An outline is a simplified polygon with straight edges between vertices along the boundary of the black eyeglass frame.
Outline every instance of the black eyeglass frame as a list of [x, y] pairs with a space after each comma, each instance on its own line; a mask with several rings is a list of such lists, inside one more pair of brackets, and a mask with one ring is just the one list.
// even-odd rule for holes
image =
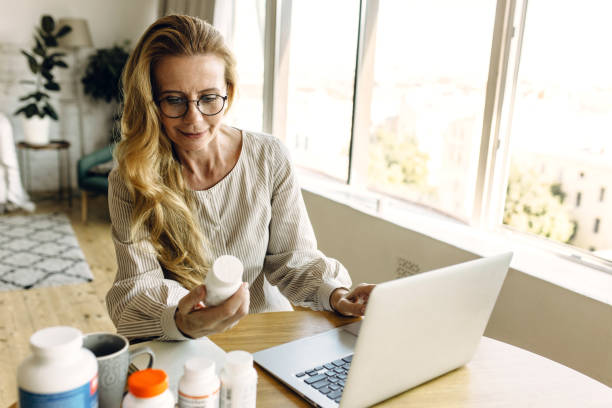
[[[171, 116], [166, 114], [161, 107], [161, 102], [169, 98], [173, 98], [173, 96], [169, 96], [155, 100], [159, 107], [161, 113], [166, 117], [174, 119], [184, 117], [188, 113], [189, 109], [188, 104], [195, 101], [196, 108], [202, 115], [209, 116], [214, 116], [222, 112], [224, 108], [227, 101], [228, 97], [227, 95], [223, 96], [218, 94], [206, 94], [195, 100], [191, 100], [184, 98], [179, 99], [185, 99], [184, 103], [185, 109], [184, 113], [180, 115], [176, 116]], [[208, 114], [201, 111], [199, 103], [204, 97], [209, 96], [214, 96], [222, 99], [223, 103], [219, 111], [213, 114]]]

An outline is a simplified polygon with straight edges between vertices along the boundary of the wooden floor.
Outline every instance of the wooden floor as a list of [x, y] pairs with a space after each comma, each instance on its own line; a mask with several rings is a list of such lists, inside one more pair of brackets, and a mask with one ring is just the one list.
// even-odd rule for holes
[[82, 250], [94, 276], [93, 282], [81, 284], [18, 291], [0, 292], [0, 407], [7, 407], [17, 400], [16, 369], [21, 362], [29, 353], [29, 337], [37, 330], [48, 326], [65, 325], [76, 327], [85, 333], [97, 331], [116, 331], [107, 313], [104, 298], [113, 281], [116, 268], [116, 258], [110, 234], [110, 224], [106, 196], [91, 197], [87, 225], [80, 222], [80, 203], [78, 199], [73, 200], [71, 209], [66, 202], [59, 202], [50, 200], [38, 202], [36, 213], [42, 213], [60, 211], [68, 214]]

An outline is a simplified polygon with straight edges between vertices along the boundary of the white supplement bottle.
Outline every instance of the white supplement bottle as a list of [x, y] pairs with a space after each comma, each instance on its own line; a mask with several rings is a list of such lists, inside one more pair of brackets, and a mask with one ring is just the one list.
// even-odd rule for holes
[[43, 329], [36, 332], [30, 337], [30, 347], [33, 354], [24, 360], [18, 369], [17, 374], [19, 407], [24, 408], [64, 407], [69, 408], [75, 407], [96, 408], [98, 404], [98, 390], [97, 363], [96, 358], [92, 352], [82, 347], [83, 341], [83, 336], [81, 331], [75, 328], [64, 326], [57, 326]]
[[251, 354], [245, 351], [232, 351], [227, 354], [224, 368], [221, 373], [221, 391], [220, 408], [256, 408], [257, 379], [257, 373], [253, 365], [253, 358]]
[[206, 277], [204, 283], [206, 287], [206, 296], [205, 303], [210, 306], [215, 306], [220, 304], [233, 295], [240, 287], [242, 283], [243, 265], [239, 259], [231, 255], [222, 255], [216, 259]]
[[147, 369], [134, 372], [128, 377], [128, 392], [124, 398], [122, 404], [122, 408], [175, 408], [175, 399], [168, 387], [168, 377], [164, 370], [157, 369]]
[[202, 357], [195, 357], [187, 360], [184, 365], [184, 374], [179, 381], [178, 392], [178, 408], [219, 408], [220, 381], [215, 371], [215, 363], [209, 359]]

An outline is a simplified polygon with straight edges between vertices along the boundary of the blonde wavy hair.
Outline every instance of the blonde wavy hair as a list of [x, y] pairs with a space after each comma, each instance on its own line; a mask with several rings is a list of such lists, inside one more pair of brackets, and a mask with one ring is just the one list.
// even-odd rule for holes
[[221, 34], [212, 26], [199, 18], [182, 15], [169, 15], [156, 20], [143, 34], [129, 58], [122, 75], [122, 87], [124, 100], [121, 124], [122, 136], [114, 151], [120, 173], [134, 199], [134, 206], [131, 223], [132, 241], [137, 242], [147, 239], [152, 243], [166, 278], [176, 280], [189, 290], [202, 283], [210, 267], [209, 245], [197, 222], [197, 204], [182, 175], [182, 166], [174, 152], [172, 142], [163, 132], [159, 108], [155, 100], [156, 94], [154, 72], [155, 64], [166, 56], [192, 56], [213, 53], [225, 62], [225, 78], [227, 86], [227, 108], [229, 109], [236, 93], [237, 76], [233, 54], [226, 45]]

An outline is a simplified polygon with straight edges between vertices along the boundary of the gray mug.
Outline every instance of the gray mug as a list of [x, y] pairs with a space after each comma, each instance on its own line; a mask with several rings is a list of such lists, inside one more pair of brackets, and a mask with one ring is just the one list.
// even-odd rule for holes
[[151, 368], [154, 363], [154, 352], [148, 347], [139, 347], [128, 351], [129, 344], [128, 340], [123, 336], [119, 334], [109, 333], [91, 333], [83, 335], [83, 346], [93, 352], [98, 362], [98, 396], [100, 408], [115, 408], [120, 407], [125, 388], [129, 364], [134, 357], [141, 354], [149, 354], [150, 358], [147, 368]]

